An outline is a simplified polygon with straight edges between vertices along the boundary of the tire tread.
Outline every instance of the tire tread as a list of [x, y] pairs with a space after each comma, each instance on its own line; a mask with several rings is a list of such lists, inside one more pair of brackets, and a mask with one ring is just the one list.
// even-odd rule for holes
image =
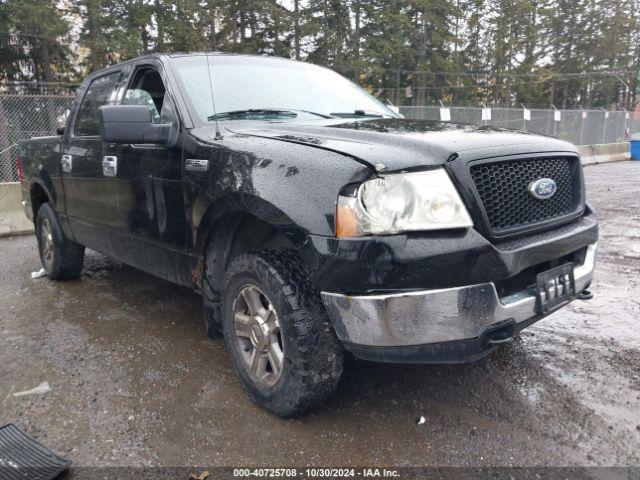
[[49, 203], [43, 203], [38, 210], [36, 226], [36, 231], [40, 251], [40, 241], [39, 233], [40, 225], [44, 218], [48, 218], [52, 235], [54, 238], [54, 262], [50, 272], [47, 272], [47, 276], [54, 280], [62, 280], [71, 279], [79, 277], [82, 271], [84, 259], [84, 247], [70, 239], [66, 238], [59, 223], [55, 212]]
[[341, 347], [333, 331], [317, 290], [309, 280], [305, 266], [297, 254], [291, 250], [273, 250], [269, 249], [238, 256], [230, 264], [226, 275], [225, 292], [228, 285], [228, 280], [237, 275], [253, 271], [257, 268], [263, 269], [281, 285], [283, 299], [289, 307], [290, 311], [286, 319], [290, 322], [295, 338], [290, 344], [297, 350], [292, 356], [296, 362], [293, 375], [285, 391], [265, 400], [248, 386], [249, 392], [254, 399], [279, 415], [285, 417], [300, 415], [324, 400], [335, 391], [342, 372], [343, 356]]

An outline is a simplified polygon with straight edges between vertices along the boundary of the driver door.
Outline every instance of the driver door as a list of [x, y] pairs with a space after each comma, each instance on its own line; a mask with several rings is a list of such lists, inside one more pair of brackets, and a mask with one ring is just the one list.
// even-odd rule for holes
[[[167, 277], [167, 263], [180, 262], [186, 247], [187, 224], [185, 215], [181, 161], [182, 157], [181, 146], [180, 141], [173, 147], [150, 144], [141, 145], [129, 144], [105, 144], [105, 160], [115, 166], [110, 173], [113, 184], [111, 227], [114, 254], [123, 261], [162, 277]], [[167, 94], [159, 64], [145, 63], [136, 66], [125, 90], [122, 103], [148, 106], [153, 123], [178, 123], [173, 103]], [[173, 271], [180, 267], [176, 264]]]

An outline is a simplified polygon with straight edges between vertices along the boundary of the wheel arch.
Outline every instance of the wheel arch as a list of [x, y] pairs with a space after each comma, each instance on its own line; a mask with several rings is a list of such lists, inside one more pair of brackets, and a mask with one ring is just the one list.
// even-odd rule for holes
[[232, 259], [241, 254], [250, 251], [268, 248], [300, 249], [307, 239], [308, 231], [293, 222], [284, 212], [265, 200], [255, 197], [248, 198], [245, 194], [240, 202], [238, 198], [209, 206], [201, 218], [195, 237], [195, 249], [202, 259], [202, 285], [203, 293], [217, 292], [227, 266]]
[[254, 197], [247, 204], [245, 196], [245, 202], [227, 202], [211, 205], [201, 218], [195, 237], [195, 247], [201, 259], [193, 274], [193, 281], [196, 289], [201, 291], [205, 306], [205, 318], [208, 332], [215, 331], [221, 320], [221, 295], [226, 268], [232, 259], [249, 251], [271, 248], [293, 249], [299, 251], [306, 241], [308, 232], [296, 224], [283, 212], [264, 200]]
[[36, 222], [38, 211], [42, 204], [47, 203], [51, 203], [51, 197], [48, 192], [42, 184], [38, 182], [32, 182], [29, 189], [29, 197], [34, 224]]

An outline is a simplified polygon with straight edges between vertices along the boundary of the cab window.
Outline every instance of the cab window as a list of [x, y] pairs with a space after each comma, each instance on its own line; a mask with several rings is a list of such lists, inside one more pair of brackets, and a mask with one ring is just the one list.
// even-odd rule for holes
[[108, 104], [117, 85], [118, 81], [119, 71], [94, 79], [90, 84], [84, 96], [78, 113], [74, 132], [76, 136], [97, 136], [100, 134], [99, 129], [99, 120], [98, 111], [99, 107]]
[[165, 96], [165, 88], [159, 73], [155, 69], [148, 67], [143, 67], [136, 71], [132, 80], [125, 93], [123, 104], [130, 105], [144, 105], [148, 107], [151, 115], [151, 119], [153, 123], [160, 123], [162, 108], [164, 104]]

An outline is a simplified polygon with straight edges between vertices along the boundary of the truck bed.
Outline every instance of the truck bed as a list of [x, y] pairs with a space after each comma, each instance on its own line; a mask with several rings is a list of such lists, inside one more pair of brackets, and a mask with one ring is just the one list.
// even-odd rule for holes
[[62, 190], [60, 158], [61, 154], [62, 136], [35, 137], [19, 142], [19, 156], [24, 180], [22, 184], [22, 197], [26, 204], [26, 213], [29, 218], [33, 220], [33, 211], [31, 207], [31, 195], [33, 183], [38, 183], [50, 196], [54, 208], [59, 208], [56, 204], [56, 193]]

